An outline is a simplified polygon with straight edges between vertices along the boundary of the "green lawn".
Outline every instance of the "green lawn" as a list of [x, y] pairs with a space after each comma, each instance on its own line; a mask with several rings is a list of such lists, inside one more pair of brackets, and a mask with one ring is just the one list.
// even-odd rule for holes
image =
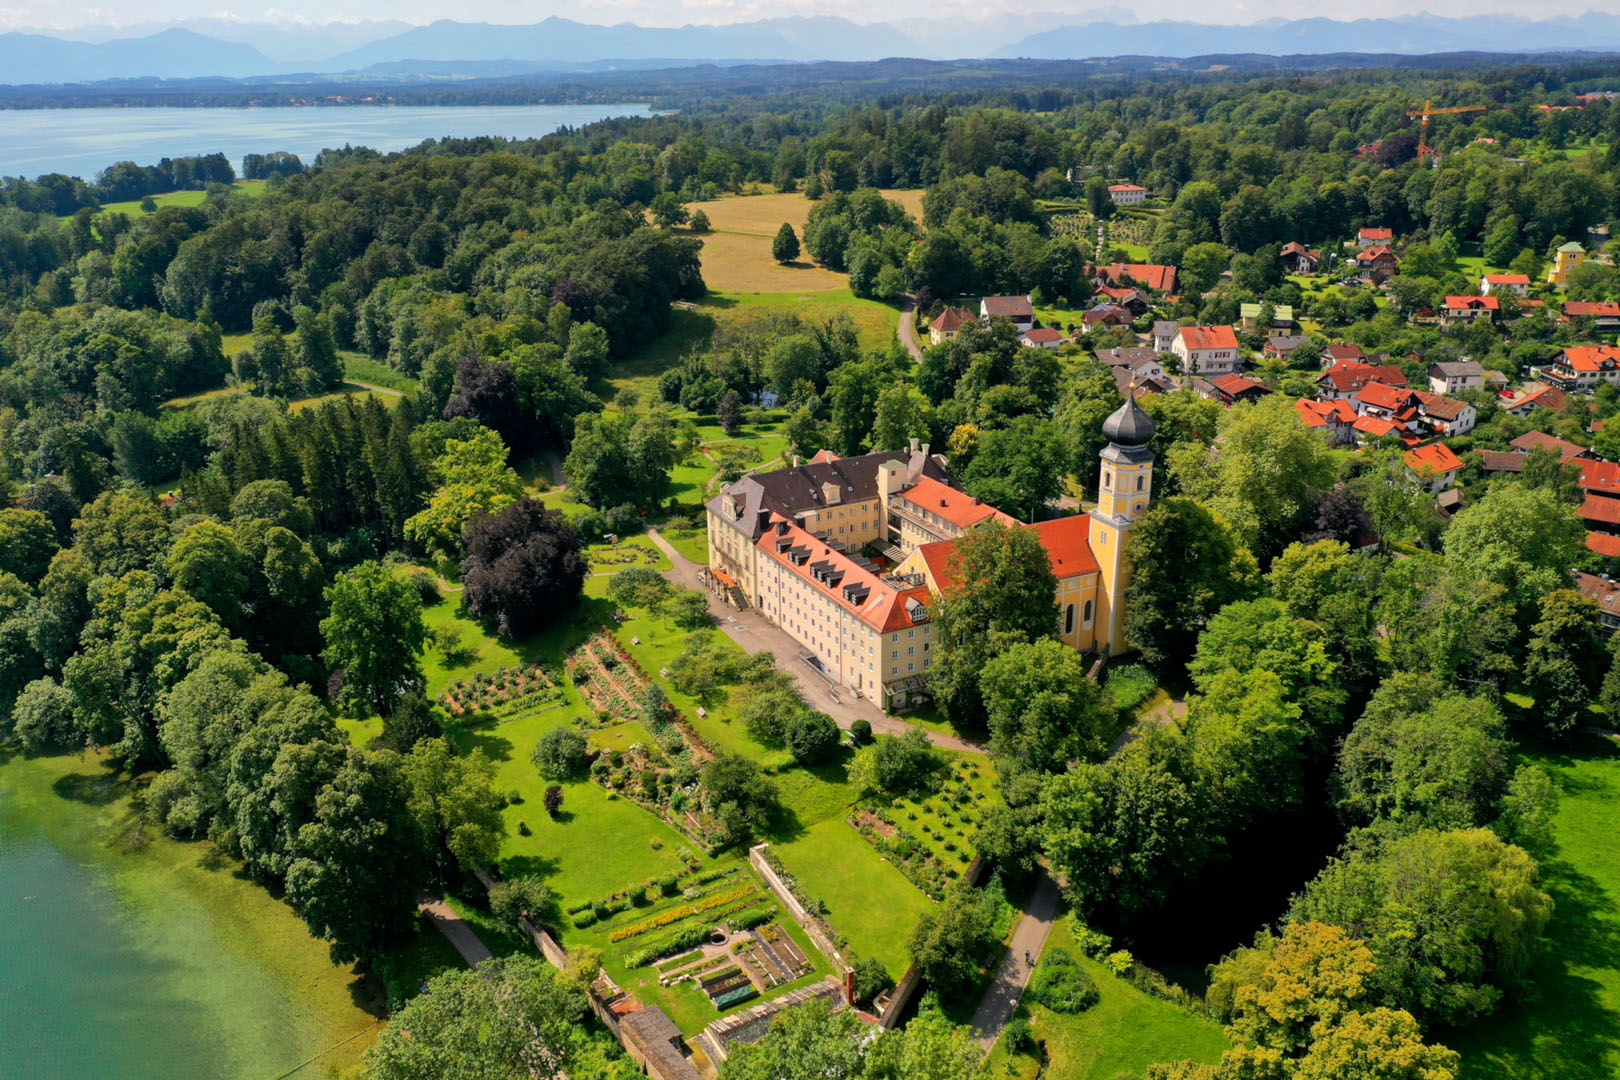
[[690, 529], [671, 529], [660, 527], [660, 533], [676, 550], [695, 563], [706, 564], [708, 559], [708, 545], [707, 530], [703, 524]]
[[1537, 753], [1529, 756], [1553, 771], [1561, 792], [1556, 851], [1542, 863], [1543, 882], [1556, 904], [1544, 941], [1544, 951], [1532, 970], [1535, 1000], [1508, 1008], [1464, 1032], [1436, 1034], [1436, 1038], [1463, 1053], [1465, 1080], [1526, 1080], [1557, 1077], [1561, 1080], [1605, 1080], [1620, 1075], [1620, 849], [1614, 841], [1620, 818], [1620, 745], [1589, 735], [1567, 753]]
[[[183, 190], [153, 195], [153, 200], [159, 209], [166, 207], [188, 207], [202, 205], [207, 193], [202, 190]], [[100, 212], [124, 214], [134, 218], [145, 216], [140, 207], [141, 199], [101, 204]], [[252, 196], [258, 196], [264, 192], [267, 182], [263, 180], [238, 180], [233, 186], [238, 192]]]
[[811, 825], [796, 840], [772, 845], [785, 867], [794, 874], [805, 896], [826, 903], [828, 920], [844, 936], [857, 954], [882, 960], [892, 977], [898, 978], [908, 966], [907, 942], [918, 917], [932, 903], [839, 816]]
[[[1054, 927], [1047, 948], [1066, 948], [1093, 978], [1099, 992], [1099, 1003], [1083, 1013], [1065, 1016], [1027, 1002], [1021, 1009], [1030, 1019], [1036, 1040], [1044, 1045], [1049, 1060], [1043, 1075], [1066, 1080], [1112, 1080], [1119, 1076], [1140, 1076], [1151, 1063], [1187, 1059], [1215, 1062], [1229, 1044], [1217, 1023], [1147, 994], [1085, 956], [1074, 946], [1071, 917], [1062, 917]], [[1034, 1077], [1039, 1065], [1031, 1056], [1010, 1054], [999, 1044], [991, 1056], [989, 1075], [1003, 1075], [1009, 1066], [1013, 1076]]]
[[362, 353], [350, 350], [340, 350], [345, 379], [404, 392], [414, 391], [418, 385], [417, 381]]

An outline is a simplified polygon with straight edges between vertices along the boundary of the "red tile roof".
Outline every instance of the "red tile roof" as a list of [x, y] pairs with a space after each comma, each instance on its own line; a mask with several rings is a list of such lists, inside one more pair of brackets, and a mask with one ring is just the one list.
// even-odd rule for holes
[[838, 461], [839, 457], [832, 451], [825, 449], [820, 449], [810, 460], [811, 463], [829, 463]]
[[1433, 443], [1410, 450], [1403, 455], [1404, 462], [1412, 472], [1422, 477], [1454, 471], [1462, 467], [1462, 460], [1443, 443]]
[[1218, 326], [1193, 326], [1180, 328], [1179, 335], [1186, 348], [1190, 350], [1217, 349], [1237, 349], [1238, 345], [1233, 328], [1227, 324]]
[[1588, 532], [1585, 541], [1587, 548], [1602, 556], [1609, 557], [1620, 557], [1620, 536], [1616, 536], [1597, 532]]
[[1301, 398], [1293, 406], [1303, 422], [1312, 427], [1322, 427], [1332, 423], [1353, 424], [1356, 419], [1356, 412], [1345, 400], [1319, 401]]
[[1590, 524], [1614, 526], [1620, 525], [1620, 499], [1602, 495], [1588, 494], [1579, 509], [1579, 516]]
[[1357, 239], [1373, 241], [1386, 241], [1393, 239], [1393, 229], [1383, 227], [1364, 227], [1359, 230]]
[[950, 307], [945, 310], [930, 323], [930, 329], [938, 330], [943, 333], [953, 333], [957, 331], [964, 325], [978, 320], [978, 316], [969, 309], [960, 307]]
[[1620, 302], [1610, 301], [1593, 302], [1567, 301], [1563, 306], [1564, 315], [1580, 317], [1620, 317]]
[[[756, 543], [761, 552], [792, 574], [799, 577], [865, 623], [883, 632], [910, 626], [927, 619], [913, 620], [904, 601], [910, 598], [927, 603], [927, 590], [920, 588], [900, 590], [836, 549], [773, 512], [768, 527]], [[824, 563], [834, 577], [827, 580], [818, 579], [814, 567]], [[857, 602], [848, 591], [852, 585], [864, 590]], [[800, 562], [790, 557], [793, 550], [808, 554]]]
[[1137, 191], [1146, 192], [1150, 189], [1134, 184], [1116, 184], [1114, 185], [1109, 185], [1108, 190], [1111, 192], [1132, 192]]
[[1017, 520], [961, 490], [949, 486], [931, 477], [921, 476], [916, 482], [898, 493], [900, 497], [961, 528], [968, 528], [995, 517], [1011, 527], [1020, 524]]
[[1527, 275], [1510, 273], [1508, 274], [1485, 274], [1483, 280], [1487, 283], [1492, 284], [1515, 285], [1530, 285], [1530, 280]]
[[1567, 396], [1564, 391], [1552, 386], [1542, 386], [1526, 393], [1518, 399], [1507, 402], [1507, 408], [1514, 409], [1531, 404], [1541, 407], [1547, 408], [1555, 412], [1562, 412], [1567, 404]]
[[1178, 268], [1169, 265], [1159, 264], [1112, 263], [1103, 268], [1103, 274], [1111, 281], [1126, 275], [1149, 290], [1160, 292], [1174, 291]]
[[1048, 328], [1036, 328], [1025, 332], [1021, 335], [1025, 340], [1036, 343], [1054, 341], [1064, 341], [1064, 336], [1059, 330]]
[[1414, 392], [1404, 387], [1394, 387], [1378, 382], [1368, 382], [1356, 393], [1356, 400], [1364, 404], [1391, 410], [1398, 410], [1410, 404], [1414, 397]]
[[1444, 311], [1469, 310], [1485, 310], [1496, 311], [1500, 309], [1500, 298], [1496, 296], [1463, 295], [1459, 296], [1446, 296], [1443, 307]]
[[1518, 473], [1522, 471], [1528, 454], [1517, 451], [1498, 451], [1484, 450], [1480, 452], [1484, 469], [1489, 472], [1509, 472]]
[[1587, 449], [1571, 442], [1540, 431], [1532, 431], [1512, 440], [1509, 444], [1528, 453], [1542, 447], [1552, 447], [1559, 451], [1562, 462], [1567, 462], [1586, 453]]
[[1090, 515], [1083, 513], [1027, 526], [1034, 530], [1048, 554], [1054, 574], [1059, 580], [1079, 575], [1099, 572], [1100, 568], [1089, 543]]
[[1025, 296], [996, 296], [982, 298], [982, 308], [990, 317], [1005, 317], [1009, 318], [1030, 317], [1034, 314], [1029, 297]]
[[1328, 344], [1323, 352], [1337, 361], [1348, 360], [1361, 360], [1365, 355], [1362, 348], [1359, 344], [1344, 342]]
[[1579, 481], [1580, 486], [1588, 492], [1603, 493], [1610, 496], [1620, 496], [1620, 464], [1610, 462], [1591, 460], [1584, 460], [1579, 463], [1581, 470]]
[[1572, 576], [1577, 590], [1585, 597], [1596, 602], [1604, 613], [1612, 617], [1620, 617], [1620, 582], [1612, 581], [1597, 575], [1575, 572]]
[[1265, 394], [1271, 393], [1270, 389], [1260, 382], [1235, 373], [1231, 373], [1212, 378], [1208, 381], [1223, 393], [1231, 396], [1235, 396], [1248, 392], [1259, 391]]

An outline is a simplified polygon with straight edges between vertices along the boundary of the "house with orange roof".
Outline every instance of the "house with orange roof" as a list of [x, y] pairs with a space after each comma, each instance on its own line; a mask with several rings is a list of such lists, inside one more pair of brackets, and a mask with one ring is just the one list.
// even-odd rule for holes
[[1541, 378], [1567, 392], [1590, 392], [1602, 382], [1620, 383], [1620, 348], [1606, 345], [1571, 345], [1564, 348], [1551, 364], [1540, 370]]
[[1398, 365], [1374, 365], [1352, 360], [1344, 360], [1336, 363], [1322, 372], [1316, 379], [1317, 397], [1322, 400], [1336, 400], [1352, 398], [1365, 386], [1372, 382], [1392, 387], [1406, 388], [1407, 382], [1404, 371]]
[[1373, 275], [1375, 282], [1394, 275], [1398, 272], [1399, 258], [1392, 249], [1383, 245], [1373, 245], [1357, 252], [1355, 259], [1358, 269]]
[[1612, 301], [1566, 301], [1559, 322], [1567, 322], [1577, 319], [1589, 321], [1592, 330], [1597, 333], [1612, 333], [1620, 331], [1620, 302]]
[[1364, 249], [1377, 245], [1387, 245], [1393, 242], [1393, 230], [1385, 227], [1363, 227], [1358, 231], [1356, 243], [1359, 249]]
[[1500, 299], [1497, 295], [1476, 296], [1446, 296], [1439, 313], [1442, 325], [1447, 327], [1465, 324], [1481, 320], [1491, 321], [1500, 310]]
[[1521, 298], [1527, 297], [1531, 282], [1527, 275], [1511, 273], [1484, 274], [1481, 281], [1481, 295], [1511, 295]]
[[1140, 287], [1156, 293], [1171, 293], [1175, 291], [1177, 280], [1177, 268], [1172, 265], [1144, 263], [1111, 263], [1097, 269], [1096, 275], [1099, 281], [1111, 286], [1116, 286], [1128, 280]]
[[1422, 489], [1438, 494], [1453, 487], [1463, 465], [1461, 460], [1446, 444], [1437, 442], [1413, 448], [1403, 453], [1403, 460], [1409, 479]]
[[1512, 440], [1509, 445], [1527, 454], [1541, 448], [1551, 448], [1559, 453], [1561, 465], [1577, 460], [1595, 460], [1595, 455], [1591, 449], [1535, 429]]
[[1234, 373], [1242, 365], [1238, 343], [1232, 326], [1193, 326], [1179, 327], [1169, 350], [1180, 359], [1185, 374], [1206, 376]]
[[1572, 576], [1576, 590], [1598, 605], [1600, 626], [1609, 633], [1620, 627], [1620, 582], [1611, 579], [1608, 574], [1596, 575], [1575, 571]]
[[989, 520], [996, 520], [1007, 526], [1019, 525], [1017, 520], [952, 485], [928, 476], [921, 476], [914, 481], [892, 490], [887, 497], [888, 542], [908, 550], [927, 544], [958, 537]]
[[1111, 201], [1116, 205], [1134, 205], [1143, 202], [1150, 193], [1149, 189], [1132, 183], [1110, 184], [1107, 189]]
[[998, 318], [1004, 318], [1010, 320], [1019, 333], [1034, 328], [1034, 314], [1031, 299], [1027, 294], [1023, 296], [993, 296], [981, 298], [979, 317], [986, 322]]
[[1522, 418], [1528, 417], [1536, 408], [1544, 408], [1561, 414], [1569, 403], [1565, 391], [1553, 386], [1541, 384], [1524, 387], [1517, 395], [1503, 403], [1501, 407], [1510, 414]]
[[1345, 400], [1318, 401], [1302, 397], [1294, 405], [1295, 412], [1306, 426], [1319, 431], [1334, 445], [1352, 443], [1355, 438], [1354, 427], [1357, 417], [1355, 409]]

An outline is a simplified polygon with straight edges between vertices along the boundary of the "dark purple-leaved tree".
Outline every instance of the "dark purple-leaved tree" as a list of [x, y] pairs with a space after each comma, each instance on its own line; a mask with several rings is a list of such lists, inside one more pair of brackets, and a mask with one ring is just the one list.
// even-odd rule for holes
[[472, 518], [463, 529], [467, 554], [461, 565], [465, 587], [463, 601], [466, 611], [505, 637], [523, 637], [576, 607], [588, 566], [576, 531], [559, 512], [547, 509], [537, 500], [526, 497], [497, 512]]

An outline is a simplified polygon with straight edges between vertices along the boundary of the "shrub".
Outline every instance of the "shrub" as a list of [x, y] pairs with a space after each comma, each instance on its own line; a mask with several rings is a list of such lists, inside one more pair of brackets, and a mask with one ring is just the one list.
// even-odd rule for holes
[[1010, 1052], [1017, 1053], [1023, 1053], [1034, 1048], [1034, 1038], [1032, 1029], [1028, 1020], [1023, 1017], [1016, 1017], [1005, 1025], [1003, 1033], [1003, 1040]]
[[562, 789], [556, 785], [550, 785], [546, 790], [544, 797], [544, 806], [550, 817], [556, 819], [561, 809], [564, 797]]
[[537, 742], [532, 755], [532, 760], [543, 777], [554, 780], [566, 779], [583, 772], [586, 766], [588, 747], [585, 738], [578, 733], [566, 728], [555, 728], [545, 733]]
[[577, 928], [583, 929], [595, 924], [598, 920], [594, 910], [589, 908], [573, 915], [572, 920], [572, 924]]
[[642, 513], [634, 504], [625, 503], [613, 507], [606, 512], [604, 519], [608, 531], [620, 535], [632, 535], [641, 531], [643, 527]]
[[863, 745], [872, 739], [872, 728], [870, 723], [863, 719], [857, 719], [851, 725], [849, 730], [852, 744], [858, 746]]
[[858, 1001], [871, 1002], [892, 984], [886, 966], [874, 957], [854, 957], [851, 967], [851, 972], [854, 995]]
[[1110, 705], [1121, 711], [1132, 710], [1153, 693], [1157, 684], [1151, 672], [1141, 664], [1132, 664], [1114, 669], [1109, 673], [1105, 687], [1105, 694]]
[[1030, 986], [1030, 991], [1035, 1000], [1055, 1012], [1069, 1014], [1082, 1012], [1096, 1004], [1099, 996], [1095, 983], [1089, 975], [1065, 949], [1051, 947], [1042, 958]]
[[657, 884], [661, 894], [666, 897], [675, 895], [679, 890], [678, 877], [671, 875], [660, 879]]

